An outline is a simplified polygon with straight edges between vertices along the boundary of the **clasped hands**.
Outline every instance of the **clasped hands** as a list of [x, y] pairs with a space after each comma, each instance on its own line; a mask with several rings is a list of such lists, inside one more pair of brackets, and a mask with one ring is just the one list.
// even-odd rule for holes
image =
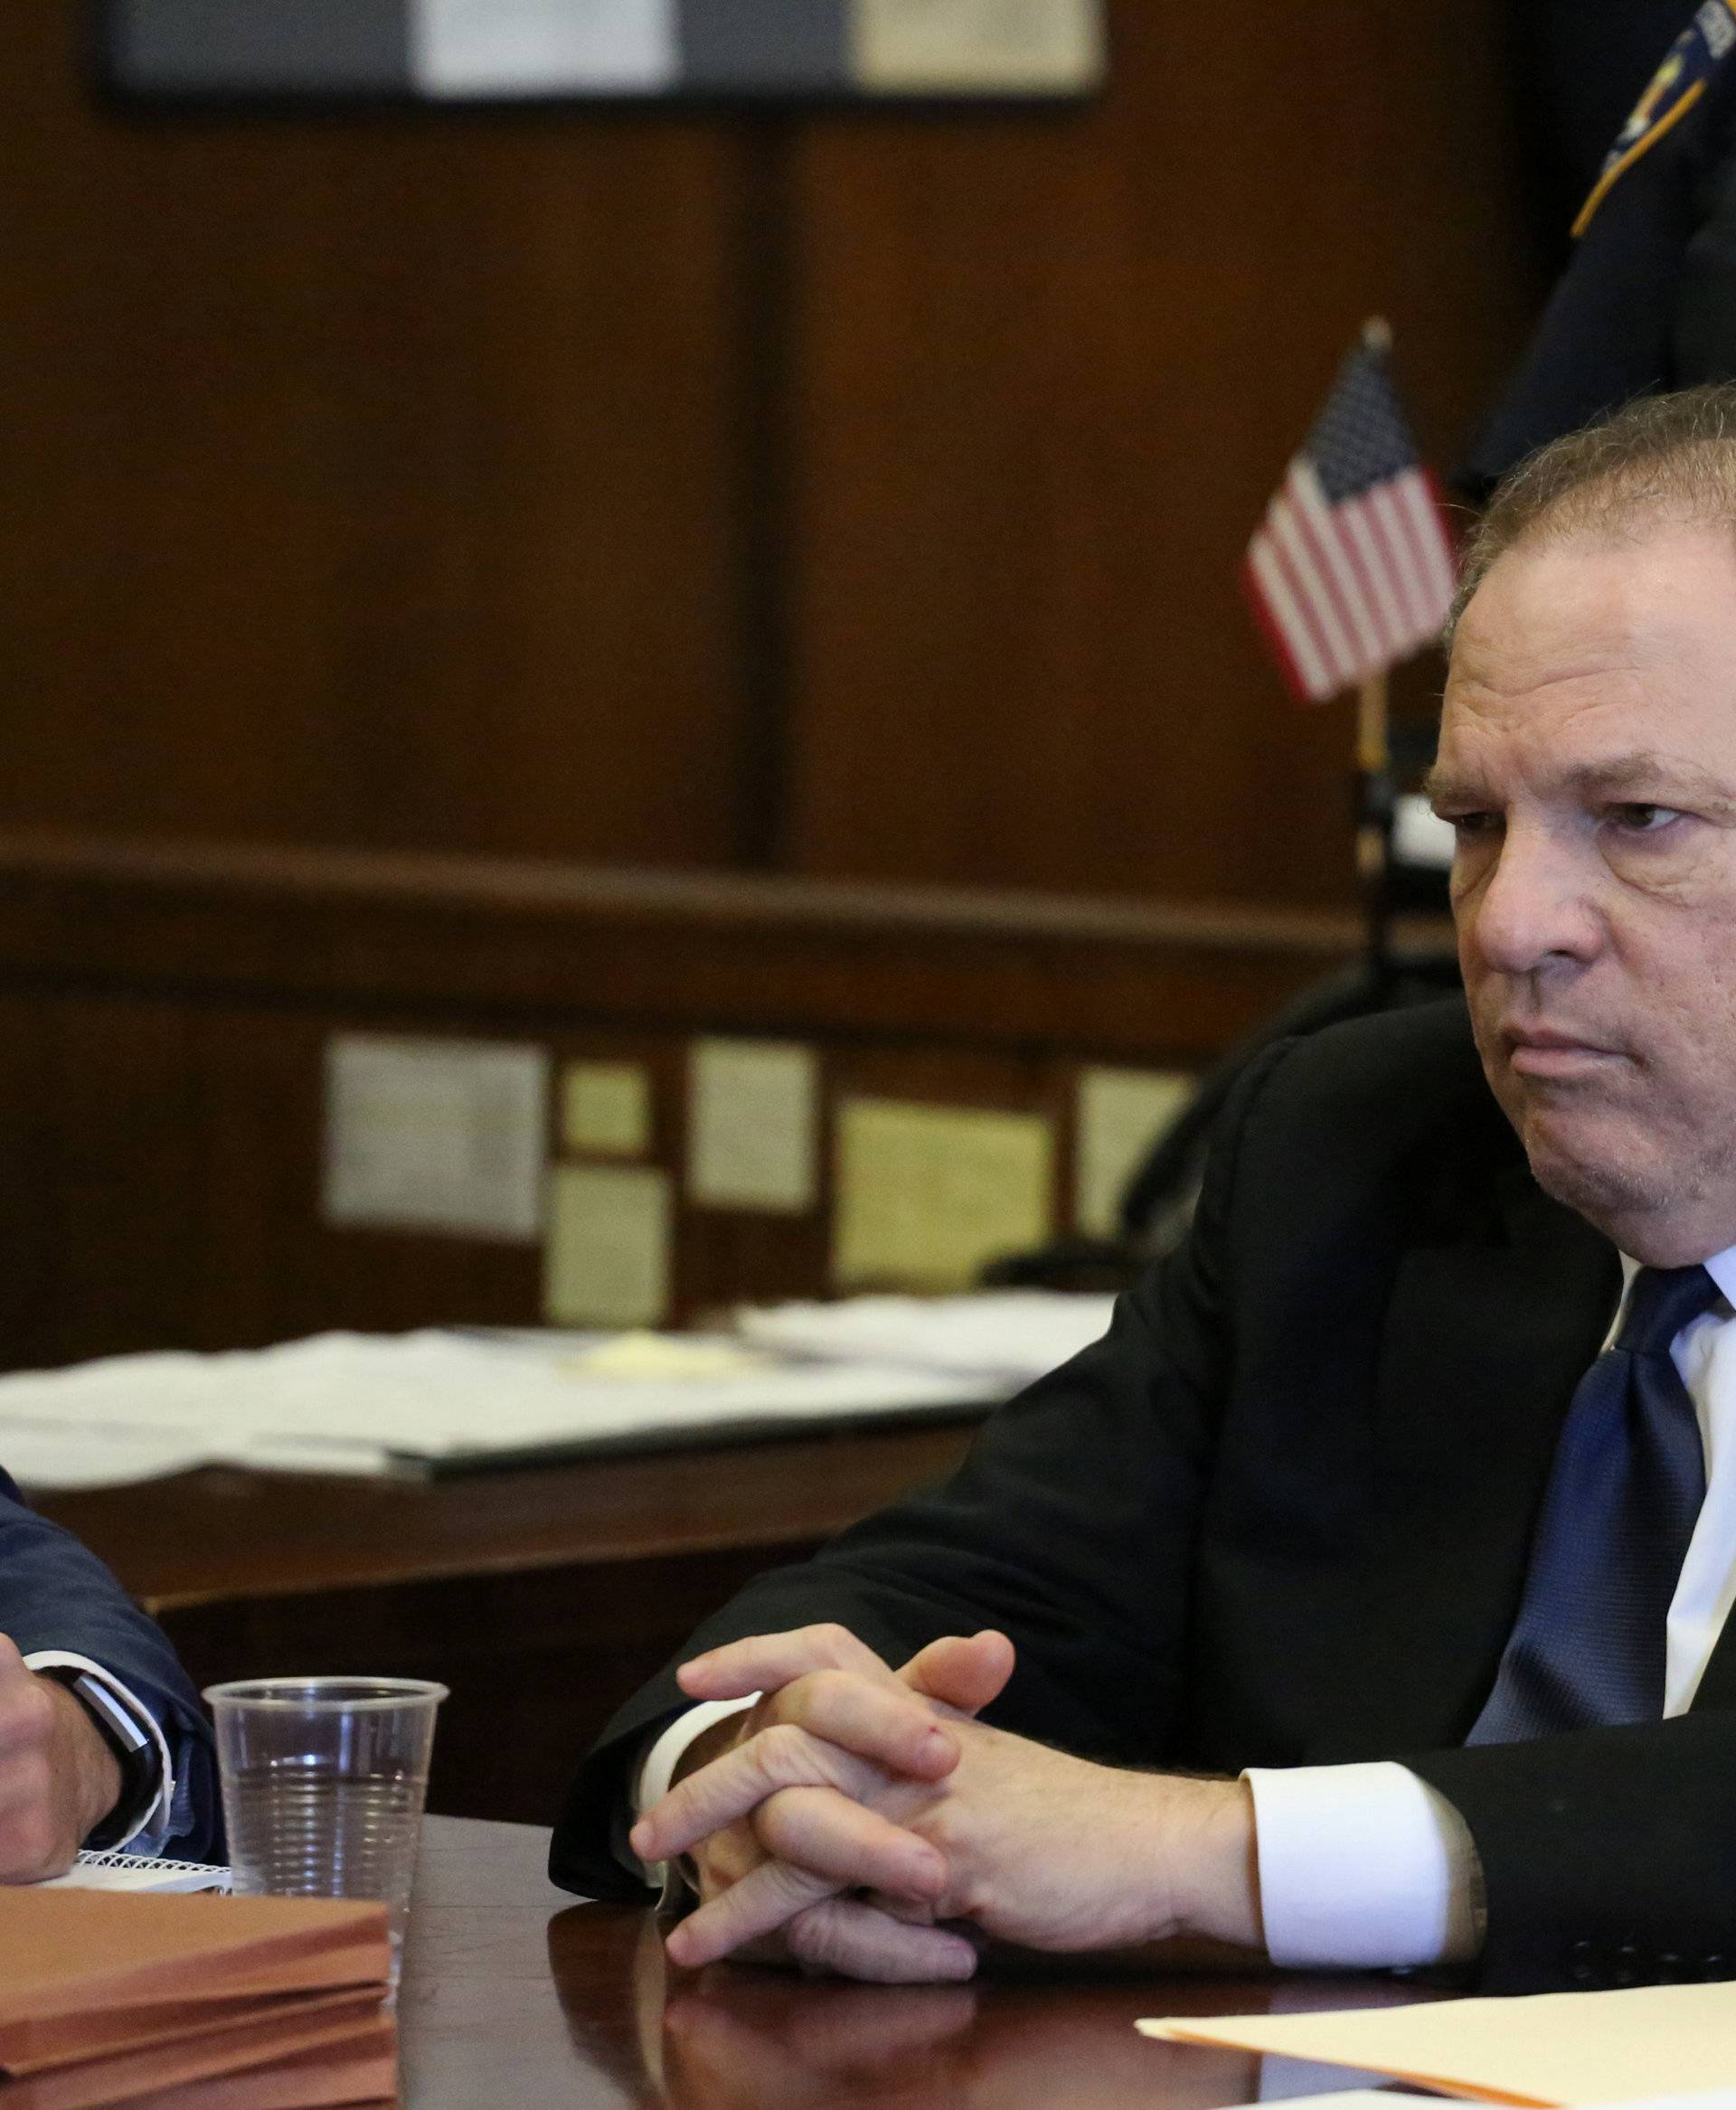
[[632, 1830], [632, 1849], [646, 1862], [691, 1856], [701, 1903], [667, 1937], [671, 1961], [693, 1968], [731, 1954], [883, 1982], [960, 1981], [975, 1973], [981, 1937], [1052, 1952], [1132, 1947], [1185, 1935], [1252, 1950], [1261, 1942], [1250, 1795], [1239, 1783], [1126, 1771], [1079, 1758], [976, 1720], [1012, 1675], [1014, 1645], [997, 1632], [935, 1641], [895, 1672], [842, 1626], [823, 1625], [726, 1644], [682, 1666], [680, 1685], [694, 1700], [760, 1698], [691, 1746], [684, 1775]]

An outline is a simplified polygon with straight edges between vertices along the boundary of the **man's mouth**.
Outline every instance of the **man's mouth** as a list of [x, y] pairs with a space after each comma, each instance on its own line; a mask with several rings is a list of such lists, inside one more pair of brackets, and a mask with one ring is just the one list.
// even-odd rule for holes
[[1502, 1034], [1510, 1069], [1518, 1074], [1550, 1080], [1571, 1080], [1592, 1076], [1627, 1060], [1620, 1051], [1571, 1031], [1539, 1027], [1507, 1029]]

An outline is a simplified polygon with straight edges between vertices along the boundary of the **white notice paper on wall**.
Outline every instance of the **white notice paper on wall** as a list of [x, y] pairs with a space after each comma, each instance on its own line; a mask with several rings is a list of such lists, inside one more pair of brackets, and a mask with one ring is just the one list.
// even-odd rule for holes
[[693, 1201], [710, 1207], [788, 1213], [803, 1213], [815, 1206], [816, 1186], [818, 1064], [813, 1050], [795, 1043], [704, 1039], [693, 1044], [690, 1060], [688, 1189]]
[[549, 1233], [545, 1257], [545, 1314], [554, 1325], [628, 1327], [654, 1325], [665, 1319], [669, 1301], [672, 1215], [669, 1176], [650, 1167], [560, 1166], [551, 1176]]
[[549, 1062], [544, 1050], [528, 1046], [355, 1034], [335, 1036], [326, 1047], [325, 1216], [335, 1226], [411, 1229], [510, 1241], [533, 1242], [541, 1228], [542, 1180], [545, 1162]]
[[1096, 87], [1106, 71], [1102, 0], [855, 0], [852, 60], [862, 87], [890, 93], [944, 93], [1073, 94]]
[[678, 71], [676, 0], [411, 0], [410, 57], [412, 78], [422, 93], [455, 97], [531, 97], [595, 93], [652, 93], [671, 86]]

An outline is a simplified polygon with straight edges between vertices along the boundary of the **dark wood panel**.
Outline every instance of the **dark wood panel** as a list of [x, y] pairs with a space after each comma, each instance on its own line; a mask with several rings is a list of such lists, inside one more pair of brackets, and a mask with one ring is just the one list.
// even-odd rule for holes
[[1241, 550], [1364, 316], [1386, 311], [1427, 447], [1449, 462], [1520, 341], [1539, 294], [1520, 218], [1500, 0], [1358, 0], [1311, 9], [1258, 0], [1235, 11], [1120, 0], [1109, 95], [1080, 118], [832, 123], [802, 135], [797, 168], [797, 664], [791, 853], [802, 871], [1203, 899], [1331, 903], [1352, 896], [1346, 826], [1351, 707], [1290, 710], [1240, 602]]
[[673, 1026], [928, 1040], [973, 1047], [1198, 1060], [1216, 1055], [1299, 989], [1354, 956], [1362, 937], [1354, 916], [1316, 911], [1168, 907], [1027, 894], [596, 870], [475, 859], [120, 843], [90, 836], [0, 832], [0, 974], [15, 984], [144, 989], [205, 1001], [419, 1008], [458, 1022], [482, 1013], [573, 1027], [605, 1020], [621, 1031]]
[[0, 228], [8, 325], [0, 340], [9, 500], [0, 522], [1, 674], [14, 711], [0, 814], [136, 830], [681, 862], [728, 862], [739, 850], [738, 779], [749, 731], [738, 650], [739, 133], [725, 122], [521, 115], [492, 124], [425, 114], [309, 121], [137, 120], [97, 111], [81, 80], [78, 0], [19, 10], [0, 87], [9, 209]]

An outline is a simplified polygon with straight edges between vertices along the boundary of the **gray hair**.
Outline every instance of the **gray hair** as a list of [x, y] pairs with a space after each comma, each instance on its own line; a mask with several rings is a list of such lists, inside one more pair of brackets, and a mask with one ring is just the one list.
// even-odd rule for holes
[[1459, 585], [1444, 635], [1448, 646], [1465, 608], [1497, 560], [1518, 543], [1583, 533], [1617, 541], [1635, 538], [1651, 525], [1666, 523], [1728, 528], [1736, 537], [1736, 383], [1716, 383], [1636, 400], [1592, 425], [1554, 440], [1523, 461], [1499, 485], [1465, 549]]

